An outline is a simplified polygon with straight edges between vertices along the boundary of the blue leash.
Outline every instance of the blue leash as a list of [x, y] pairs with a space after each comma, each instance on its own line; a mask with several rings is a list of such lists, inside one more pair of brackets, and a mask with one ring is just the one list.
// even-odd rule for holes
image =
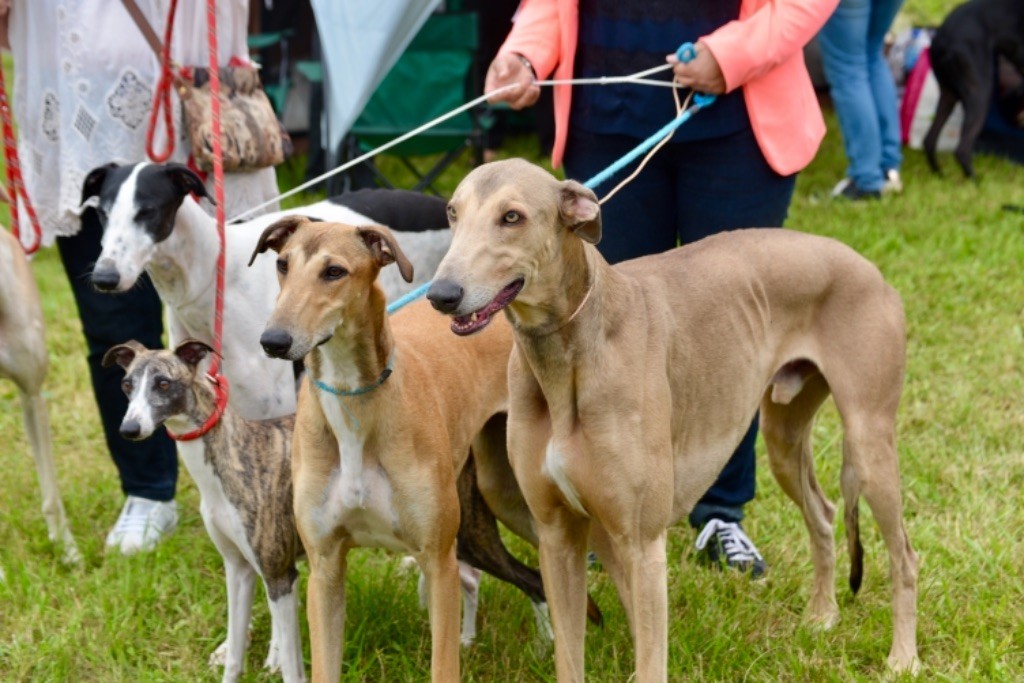
[[[349, 390], [344, 390], [333, 387], [319, 380], [311, 378], [314, 385], [320, 390], [339, 397], [350, 397], [362, 395], [370, 392], [382, 385], [391, 375], [393, 371], [394, 355], [393, 351], [385, 368], [375, 382], [369, 385]], [[360, 424], [358, 420], [346, 405], [344, 401], [339, 401], [342, 408], [351, 420], [356, 430], [360, 429]]]
[[[583, 184], [592, 190], [606, 181], [634, 160], [651, 149], [662, 139], [688, 121], [693, 114], [715, 102], [716, 96], [711, 94], [694, 93], [693, 105], [641, 143], [635, 148], [604, 170], [588, 180]], [[387, 313], [392, 314], [413, 301], [425, 295], [430, 286], [429, 282], [402, 296], [387, 306]], [[694, 43], [686, 42], [678, 48], [676, 55], [680, 62], [687, 63], [693, 60], [697, 55]]]

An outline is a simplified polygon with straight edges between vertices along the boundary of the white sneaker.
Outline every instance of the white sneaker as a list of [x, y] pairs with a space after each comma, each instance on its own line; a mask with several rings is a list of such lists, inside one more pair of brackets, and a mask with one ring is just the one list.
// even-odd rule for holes
[[140, 551], [151, 551], [156, 544], [175, 529], [178, 521], [176, 501], [161, 502], [134, 496], [129, 496], [114, 527], [108, 534], [106, 540], [107, 551], [117, 548], [123, 555], [130, 555]]
[[901, 194], [903, 191], [903, 187], [899, 171], [896, 169], [890, 169], [885, 172], [885, 180], [881, 190], [882, 194]]

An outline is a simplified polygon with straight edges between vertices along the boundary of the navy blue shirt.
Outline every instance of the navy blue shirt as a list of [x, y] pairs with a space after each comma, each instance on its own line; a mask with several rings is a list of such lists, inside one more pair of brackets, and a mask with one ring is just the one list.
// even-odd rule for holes
[[[664, 64], [664, 55], [675, 52], [684, 42], [693, 42], [739, 16], [740, 0], [579, 0], [579, 33], [574, 72], [576, 78], [626, 75]], [[570, 122], [573, 127], [592, 133], [625, 135], [645, 140], [677, 115], [671, 89], [661, 87], [630, 84], [574, 86]], [[673, 142], [714, 138], [737, 132], [750, 126], [741, 88], [719, 97], [712, 106], [696, 115], [676, 131]], [[670, 82], [673, 73], [666, 71], [652, 77]], [[680, 101], [688, 92], [680, 90]]]

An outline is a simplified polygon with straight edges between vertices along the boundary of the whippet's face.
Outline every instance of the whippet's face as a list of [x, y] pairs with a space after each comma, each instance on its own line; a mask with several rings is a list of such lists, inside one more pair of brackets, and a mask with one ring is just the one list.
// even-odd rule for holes
[[278, 253], [277, 268], [280, 290], [274, 309], [260, 341], [266, 353], [273, 357], [291, 360], [301, 359], [314, 348], [328, 341], [350, 320], [360, 326], [370, 312], [366, 310], [375, 296], [383, 304], [383, 293], [374, 283], [382, 266], [397, 261], [406, 281], [412, 281], [412, 268], [389, 230], [381, 226], [359, 227], [335, 223], [313, 222], [303, 216], [289, 216], [266, 228], [252, 257], [270, 248]]
[[200, 178], [182, 164], [158, 165], [147, 162], [128, 166], [107, 165], [90, 171], [83, 185], [82, 198], [83, 206], [94, 206], [104, 229], [101, 254], [92, 273], [92, 285], [103, 291], [122, 292], [132, 288], [152, 257], [158, 243], [166, 239], [173, 230], [176, 214], [184, 199], [190, 193], [206, 196], [205, 188]]
[[448, 211], [453, 237], [451, 248], [440, 264], [432, 285], [427, 295], [436, 309], [453, 316], [451, 327], [456, 334], [467, 335], [483, 329], [498, 312], [517, 301], [529, 305], [543, 304], [561, 283], [553, 263], [560, 261], [568, 243], [583, 240], [594, 244], [600, 239], [600, 211], [594, 193], [574, 181], [559, 181], [540, 168], [518, 158], [479, 166], [461, 182], [450, 201]]
[[111, 348], [103, 357], [103, 366], [110, 366], [116, 363], [125, 369], [126, 373], [121, 387], [130, 401], [120, 428], [121, 437], [133, 440], [146, 439], [167, 420], [187, 413], [193, 400], [190, 388], [195, 379], [198, 363], [213, 350], [205, 344], [194, 340], [186, 340], [174, 350], [150, 350], [134, 340]]

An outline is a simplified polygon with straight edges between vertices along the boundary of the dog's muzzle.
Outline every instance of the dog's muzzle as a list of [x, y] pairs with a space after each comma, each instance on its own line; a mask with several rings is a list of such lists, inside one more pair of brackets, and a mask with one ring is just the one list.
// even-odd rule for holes
[[119, 271], [114, 267], [98, 267], [92, 272], [91, 279], [92, 285], [98, 290], [106, 292], [111, 292], [116, 290], [120, 282], [121, 277]]
[[443, 313], [450, 314], [455, 312], [461, 303], [464, 296], [464, 291], [462, 287], [452, 281], [446, 280], [436, 280], [431, 285], [426, 295], [435, 309]]
[[267, 329], [261, 336], [260, 343], [266, 354], [271, 357], [278, 358], [284, 358], [291, 348], [293, 343], [293, 338], [287, 331], [279, 329]]
[[139, 422], [135, 420], [125, 420], [120, 427], [120, 434], [123, 438], [131, 440], [138, 440], [141, 434], [141, 426]]

